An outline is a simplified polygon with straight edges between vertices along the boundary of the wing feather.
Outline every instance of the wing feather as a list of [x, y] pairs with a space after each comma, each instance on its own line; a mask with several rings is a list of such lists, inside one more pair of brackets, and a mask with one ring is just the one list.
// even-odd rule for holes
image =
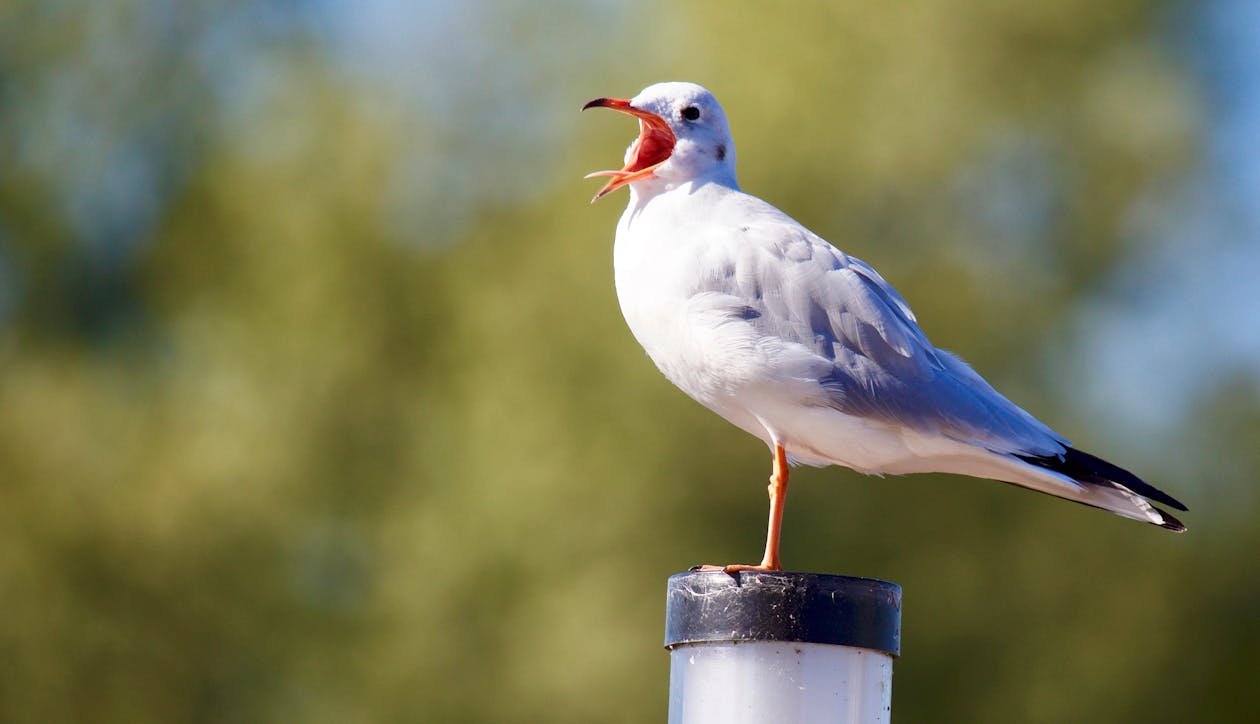
[[709, 291], [734, 296], [740, 317], [760, 334], [803, 347], [818, 358], [818, 403], [855, 416], [873, 418], [927, 432], [933, 432], [1000, 453], [1060, 454], [1069, 443], [995, 390], [959, 358], [935, 348], [920, 329], [909, 305], [871, 266], [840, 251], [795, 223], [764, 223], [747, 229], [724, 274], [711, 278]]

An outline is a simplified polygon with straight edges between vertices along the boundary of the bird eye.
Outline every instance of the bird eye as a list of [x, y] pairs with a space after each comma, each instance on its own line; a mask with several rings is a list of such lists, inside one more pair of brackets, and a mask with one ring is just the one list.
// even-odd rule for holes
[[688, 121], [696, 121], [700, 116], [700, 111], [698, 107], [694, 106], [688, 106], [681, 111], [681, 116]]

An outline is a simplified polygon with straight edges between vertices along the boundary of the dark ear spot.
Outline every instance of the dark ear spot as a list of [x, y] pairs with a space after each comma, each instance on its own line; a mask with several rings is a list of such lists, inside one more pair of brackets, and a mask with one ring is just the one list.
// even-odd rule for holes
[[715, 154], [718, 161], [724, 160], [726, 155], [726, 148], [724, 144], [718, 144], [715, 150]]

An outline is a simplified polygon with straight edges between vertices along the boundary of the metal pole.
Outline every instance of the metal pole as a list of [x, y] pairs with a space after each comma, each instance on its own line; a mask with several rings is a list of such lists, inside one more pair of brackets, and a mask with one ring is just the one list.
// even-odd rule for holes
[[901, 587], [881, 580], [808, 573], [746, 571], [728, 575], [720, 571], [677, 573], [668, 582], [665, 644], [671, 656], [669, 724], [835, 723], [858, 724], [890, 721], [892, 660], [900, 654]]

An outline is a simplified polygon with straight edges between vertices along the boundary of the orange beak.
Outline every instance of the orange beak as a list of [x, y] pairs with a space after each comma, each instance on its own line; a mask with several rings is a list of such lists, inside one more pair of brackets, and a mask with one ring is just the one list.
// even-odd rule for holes
[[665, 119], [654, 113], [634, 108], [628, 99], [599, 98], [586, 103], [581, 110], [597, 107], [609, 108], [638, 117], [641, 131], [632, 148], [629, 161], [625, 167], [619, 170], [600, 171], [589, 174], [584, 178], [607, 176], [611, 179], [592, 199], [592, 203], [607, 194], [625, 185], [651, 176], [657, 167], [668, 160], [674, 149], [676, 138]]

